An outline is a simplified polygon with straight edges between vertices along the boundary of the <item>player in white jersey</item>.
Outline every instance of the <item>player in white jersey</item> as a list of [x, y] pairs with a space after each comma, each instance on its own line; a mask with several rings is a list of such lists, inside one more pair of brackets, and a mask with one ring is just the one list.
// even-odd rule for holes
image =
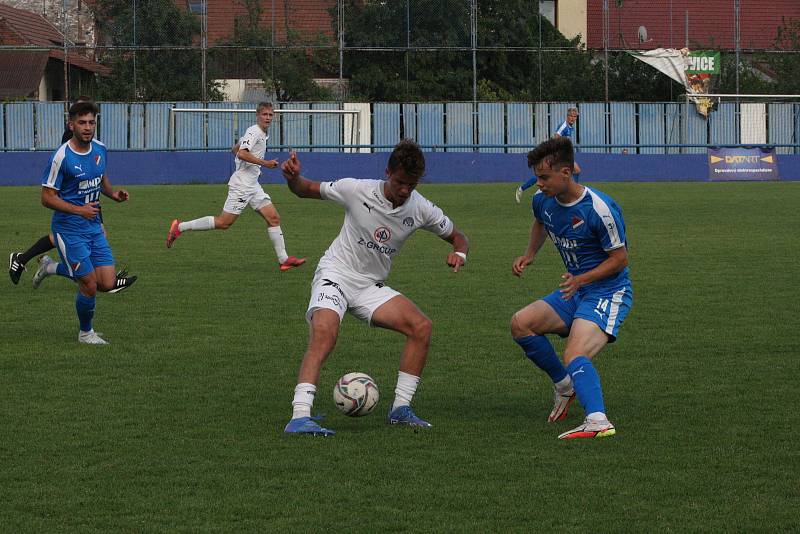
[[269, 196], [264, 191], [258, 181], [262, 166], [272, 169], [278, 166], [278, 160], [264, 160], [268, 136], [267, 131], [274, 115], [272, 103], [261, 102], [256, 109], [257, 123], [249, 127], [239, 142], [236, 154], [236, 169], [228, 181], [229, 193], [221, 213], [217, 216], [207, 216], [184, 222], [176, 219], [171, 222], [166, 244], [167, 248], [171, 248], [175, 240], [185, 232], [220, 229], [225, 231], [232, 226], [248, 205], [263, 217], [267, 224], [267, 232], [276, 253], [281, 272], [305, 264], [305, 259], [288, 255], [280, 223], [280, 217]]
[[385, 284], [393, 259], [413, 232], [421, 228], [432, 232], [454, 246], [445, 261], [456, 273], [465, 264], [469, 246], [468, 239], [437, 206], [415, 191], [425, 169], [424, 155], [416, 143], [406, 138], [396, 146], [389, 159], [386, 171], [387, 180], [362, 180], [347, 178], [333, 182], [315, 182], [300, 176], [300, 163], [294, 154], [283, 165], [283, 174], [291, 190], [299, 197], [332, 200], [346, 209], [343, 228], [319, 262], [312, 285], [311, 297], [306, 317], [311, 327], [308, 346], [301, 364], [293, 402], [293, 414], [284, 431], [288, 433], [301, 433], [327, 436], [335, 433], [319, 425], [310, 415], [321, 367], [334, 348], [344, 313], [348, 312], [372, 325], [393, 330], [406, 336], [406, 343], [401, 357], [395, 399], [389, 410], [387, 423], [430, 428], [429, 423], [416, 416], [410, 406], [426, 361], [432, 327], [431, 320], [409, 299]]

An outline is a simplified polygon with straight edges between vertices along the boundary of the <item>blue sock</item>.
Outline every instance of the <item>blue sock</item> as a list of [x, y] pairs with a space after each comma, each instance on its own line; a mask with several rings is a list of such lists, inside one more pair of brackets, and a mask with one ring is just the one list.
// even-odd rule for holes
[[584, 408], [586, 415], [597, 412], [605, 413], [605, 409], [604, 404], [601, 385], [599, 376], [592, 363], [586, 356], [578, 356], [569, 363], [567, 370], [572, 379], [574, 389], [580, 402]]
[[556, 383], [564, 379], [567, 375], [567, 371], [558, 357], [552, 345], [546, 337], [537, 335], [531, 335], [514, 339], [519, 344], [529, 359], [548, 374], [553, 382]]
[[70, 275], [68, 270], [64, 263], [58, 263], [56, 269], [56, 274], [70, 279], [73, 279]]
[[85, 332], [92, 331], [92, 321], [95, 309], [95, 297], [88, 297], [79, 292], [78, 291], [76, 299], [76, 308], [80, 324], [80, 330]]

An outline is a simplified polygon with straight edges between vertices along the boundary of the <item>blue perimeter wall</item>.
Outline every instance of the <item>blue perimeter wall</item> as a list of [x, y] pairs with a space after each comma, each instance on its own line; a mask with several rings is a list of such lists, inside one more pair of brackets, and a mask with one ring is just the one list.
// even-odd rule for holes
[[[131, 151], [110, 152], [108, 170], [112, 183], [130, 185], [147, 184], [226, 183], [234, 168], [233, 157], [228, 151], [211, 152]], [[659, 155], [633, 155], [580, 153], [576, 158], [583, 170], [580, 180], [590, 182], [603, 182], [708, 181], [707, 155], [703, 154]], [[520, 182], [530, 176], [524, 153], [510, 154], [476, 153], [439, 153], [427, 152], [426, 156], [427, 168], [425, 183]], [[368, 154], [320, 153], [298, 153], [305, 176], [320, 182], [344, 177], [371, 178], [383, 178], [389, 153], [385, 152]], [[38, 152], [0, 152], [0, 185], [39, 185], [51, 153]], [[778, 160], [781, 180], [800, 181], [800, 155], [779, 155]], [[284, 183], [279, 170], [264, 169], [260, 181], [264, 183]], [[288, 153], [265, 154], [265, 159], [286, 160]]]

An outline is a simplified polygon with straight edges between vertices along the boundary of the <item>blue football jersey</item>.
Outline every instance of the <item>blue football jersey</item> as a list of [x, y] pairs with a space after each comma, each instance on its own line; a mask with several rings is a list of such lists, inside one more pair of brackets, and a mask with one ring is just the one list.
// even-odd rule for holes
[[[532, 202], [534, 217], [543, 223], [548, 234], [561, 255], [567, 271], [574, 275], [579, 275], [596, 267], [609, 257], [608, 252], [626, 245], [625, 225], [620, 207], [609, 196], [585, 186], [583, 195], [576, 201], [568, 205], [562, 204], [554, 197], [549, 197], [539, 191], [533, 196]], [[595, 282], [590, 286], [597, 287], [629, 283], [627, 266], [623, 271], [609, 278]]]
[[564, 137], [568, 137], [572, 138], [574, 133], [574, 125], [570, 125], [566, 120], [561, 125], [556, 131], [557, 134]]
[[[42, 177], [42, 186], [57, 190], [60, 198], [69, 203], [80, 206], [99, 201], [101, 192], [101, 181], [105, 172], [107, 155], [105, 144], [93, 139], [87, 153], [77, 153], [68, 142], [60, 146], [51, 157]], [[53, 232], [84, 233], [95, 232], [101, 228], [101, 220], [99, 214], [91, 221], [77, 215], [54, 211], [52, 219]]]

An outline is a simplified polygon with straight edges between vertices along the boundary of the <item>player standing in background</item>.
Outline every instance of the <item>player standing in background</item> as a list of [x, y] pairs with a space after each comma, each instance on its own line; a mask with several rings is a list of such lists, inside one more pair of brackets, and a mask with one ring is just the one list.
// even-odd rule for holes
[[[575, 125], [578, 115], [578, 110], [574, 107], [570, 107], [567, 111], [566, 119], [553, 134], [553, 138], [566, 137], [574, 140]], [[515, 199], [517, 203], [521, 202], [523, 192], [533, 186], [538, 178], [534, 175], [515, 190]], [[577, 182], [581, 173], [581, 169], [577, 162], [574, 162], [573, 178]]]
[[[26, 270], [26, 264], [35, 257], [45, 254], [55, 248], [54, 240], [52, 234], [47, 234], [38, 239], [32, 246], [23, 252], [11, 252], [9, 258], [9, 273], [12, 283], [17, 284], [21, 278], [22, 272]], [[127, 269], [123, 269], [116, 274], [117, 278], [115, 282], [115, 288], [110, 292], [115, 293], [123, 290], [130, 286], [137, 280], [136, 276], [127, 277]], [[67, 143], [72, 138], [73, 134], [68, 121], [65, 124], [65, 129], [62, 135], [61, 144]], [[74, 103], [87, 102], [92, 100], [87, 96], [79, 96]], [[102, 214], [99, 215], [102, 223]]]
[[[586, 413], [583, 424], [560, 435], [559, 439], [613, 436], [615, 430], [606, 415], [599, 376], [591, 361], [607, 343], [613, 343], [632, 305], [633, 295], [627, 267], [628, 261], [624, 220], [620, 209], [612, 199], [606, 195], [575, 182], [572, 177], [574, 154], [571, 141], [566, 136], [545, 141], [527, 154], [527, 163], [537, 178], [538, 190], [532, 201], [534, 218], [528, 246], [524, 254], [513, 261], [512, 271], [515, 276], [521, 276], [525, 268], [531, 264], [548, 235], [560, 253], [567, 271], [556, 291], [516, 312], [511, 321], [512, 335], [527, 357], [548, 374], [554, 383], [555, 400], [548, 422], [566, 419], [568, 407], [576, 394]], [[567, 338], [563, 364], [545, 334], [554, 333]]]
[[328, 436], [335, 432], [320, 426], [311, 414], [318, 378], [323, 364], [335, 346], [341, 322], [347, 311], [371, 325], [396, 331], [406, 336], [406, 343], [401, 357], [394, 401], [389, 410], [387, 423], [417, 427], [432, 426], [412, 412], [410, 405], [426, 361], [432, 326], [430, 319], [409, 299], [385, 284], [393, 259], [408, 238], [418, 229], [428, 230], [451, 244], [454, 249], [447, 255], [446, 262], [456, 273], [465, 264], [469, 247], [467, 238], [440, 209], [415, 190], [425, 170], [424, 156], [416, 143], [407, 139], [397, 144], [389, 158], [386, 171], [387, 180], [362, 180], [347, 178], [331, 182], [312, 181], [300, 176], [300, 163], [294, 154], [282, 165], [283, 174], [291, 191], [300, 197], [330, 200], [345, 207], [345, 218], [341, 231], [319, 262], [312, 285], [311, 296], [306, 318], [310, 325], [309, 342], [301, 364], [293, 401], [293, 416], [284, 429], [288, 433], [301, 433]]
[[76, 308], [80, 326], [78, 340], [82, 343], [102, 345], [107, 343], [92, 328], [97, 290], [108, 292], [115, 288], [114, 258], [101, 224], [99, 198], [101, 193], [118, 202], [128, 201], [129, 195], [125, 190], [114, 190], [106, 172], [107, 157], [105, 145], [94, 139], [98, 109], [92, 101], [73, 104], [69, 111], [69, 123], [74, 135], [70, 141], [62, 145], [51, 157], [42, 177], [42, 204], [54, 211], [51, 228], [62, 262], [58, 263], [44, 255], [34, 279], [34, 286], [38, 285], [44, 277], [55, 273], [78, 281]]
[[278, 166], [278, 160], [263, 160], [268, 137], [267, 131], [274, 115], [272, 103], [262, 102], [258, 104], [256, 113], [257, 123], [249, 127], [240, 141], [236, 157], [236, 169], [228, 181], [229, 193], [220, 215], [202, 217], [194, 220], [182, 222], [177, 219], [172, 221], [167, 238], [166, 247], [171, 248], [175, 240], [185, 232], [217, 229], [226, 230], [235, 223], [248, 204], [263, 217], [267, 224], [267, 232], [276, 253], [281, 272], [304, 264], [306, 259], [288, 255], [280, 225], [280, 217], [269, 196], [258, 183], [262, 166], [272, 169]]

